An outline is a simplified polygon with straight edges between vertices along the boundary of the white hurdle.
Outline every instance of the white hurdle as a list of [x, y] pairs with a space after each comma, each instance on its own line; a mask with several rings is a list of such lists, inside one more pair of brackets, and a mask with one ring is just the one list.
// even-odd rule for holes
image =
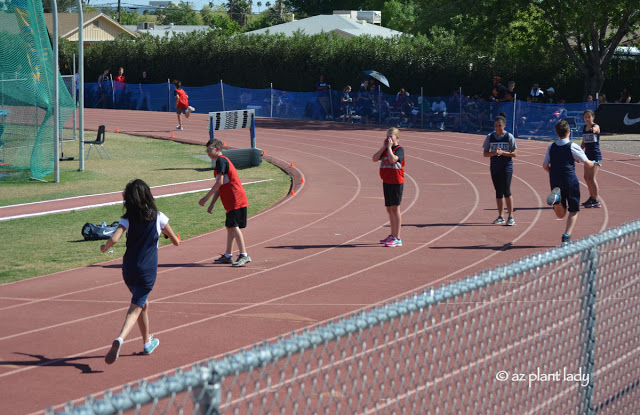
[[257, 166], [262, 162], [262, 151], [256, 147], [255, 122], [255, 109], [247, 109], [245, 110], [221, 111], [209, 113], [209, 131], [210, 139], [215, 139], [215, 131], [224, 130], [250, 128], [250, 148], [223, 150], [223, 155], [229, 158], [234, 165], [238, 167]]

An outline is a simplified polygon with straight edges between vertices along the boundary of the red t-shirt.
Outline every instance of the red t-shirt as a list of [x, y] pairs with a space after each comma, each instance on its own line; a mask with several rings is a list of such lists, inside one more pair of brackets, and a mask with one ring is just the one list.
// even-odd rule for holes
[[224, 156], [220, 156], [217, 160], [214, 172], [214, 178], [219, 174], [223, 174], [224, 176], [222, 185], [219, 189], [219, 196], [226, 211], [228, 212], [248, 206], [248, 201], [244, 189], [238, 176], [235, 168], [228, 158]]
[[393, 184], [400, 184], [404, 183], [404, 176], [405, 168], [404, 170], [405, 163], [404, 150], [401, 145], [391, 147], [392, 151], [399, 159], [398, 161], [392, 164], [389, 160], [386, 149], [382, 156], [380, 162], [380, 176], [384, 183]]
[[182, 89], [176, 89], [174, 93], [174, 95], [178, 96], [178, 102], [176, 106], [178, 108], [188, 108], [188, 100], [186, 92]]
[[114, 81], [121, 83], [119, 84], [115, 84], [115, 89], [124, 89], [124, 85], [120, 85], [125, 83], [125, 76], [123, 75], [117, 75], [114, 77]]

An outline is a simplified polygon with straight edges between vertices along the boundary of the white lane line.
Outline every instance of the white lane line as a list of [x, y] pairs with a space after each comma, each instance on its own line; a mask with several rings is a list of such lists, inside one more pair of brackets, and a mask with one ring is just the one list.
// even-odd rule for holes
[[[61, 209], [17, 215], [0, 218], [0, 222], [16, 219], [34, 217], [43, 216], [53, 214], [92, 209], [100, 207], [122, 204], [121, 200], [115, 201], [95, 204], [65, 208]], [[207, 187], [199, 189], [186, 191], [154, 196], [155, 199], [200, 192], [207, 191], [212, 187]], [[244, 183], [243, 186], [273, 180], [271, 179], [262, 180]], [[66, 200], [67, 199], [48, 200], [47, 202]], [[103, 195], [107, 195], [122, 192], [115, 192], [113, 193], [106, 193]], [[13, 205], [9, 207], [22, 206], [20, 205]], [[45, 203], [43, 202], [33, 202], [36, 203]], [[96, 197], [100, 195], [92, 195]], [[88, 196], [80, 196], [84, 198]]]

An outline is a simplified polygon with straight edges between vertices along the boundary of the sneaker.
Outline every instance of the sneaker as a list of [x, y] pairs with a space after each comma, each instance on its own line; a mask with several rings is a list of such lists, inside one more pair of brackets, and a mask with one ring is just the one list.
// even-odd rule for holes
[[562, 239], [561, 246], [564, 246], [568, 245], [571, 241], [570, 235], [563, 234]]
[[111, 347], [109, 351], [105, 357], [105, 362], [108, 364], [112, 364], [117, 360], [119, 356], [119, 352], [122, 344], [117, 338], [116, 340], [114, 340]]
[[223, 253], [221, 256], [213, 261], [215, 265], [216, 264], [232, 264], [233, 262], [233, 258], [230, 256], [225, 256]]
[[591, 197], [589, 197], [586, 201], [581, 204], [586, 207], [586, 206], [590, 204], [595, 200]]
[[192, 106], [189, 106], [188, 108], [189, 112], [194, 112], [195, 110], [196, 109]]
[[385, 239], [380, 240], [380, 242], [381, 244], [385, 244], [394, 238], [392, 235], [388, 235]]
[[385, 243], [385, 246], [388, 247], [398, 247], [402, 246], [402, 241], [399, 239], [392, 236], [392, 239]]
[[252, 261], [249, 255], [239, 255], [237, 260], [232, 263], [232, 266], [237, 267], [242, 267], [246, 264]]
[[601, 206], [599, 201], [594, 199], [592, 199], [589, 203], [584, 205], [585, 208], [600, 208]]
[[509, 216], [506, 223], [507, 226], [511, 226], [515, 225], [515, 221], [513, 217], [511, 216]]
[[176, 125], [176, 130], [184, 130], [182, 126], [178, 125], [177, 127]]
[[498, 216], [492, 223], [493, 224], [501, 224], [505, 223], [505, 221], [503, 217], [502, 216]]
[[143, 353], [144, 355], [148, 355], [152, 353], [157, 347], [159, 344], [159, 339], [154, 339], [152, 335], [150, 337], [150, 341], [148, 346], [146, 345], [144, 346]]
[[554, 205], [560, 203], [561, 199], [561, 190], [559, 187], [555, 187], [549, 195], [547, 199], [548, 206], [549, 205]]

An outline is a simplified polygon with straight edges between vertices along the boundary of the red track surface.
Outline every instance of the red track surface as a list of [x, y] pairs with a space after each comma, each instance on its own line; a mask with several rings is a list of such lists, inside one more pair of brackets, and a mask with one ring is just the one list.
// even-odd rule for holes
[[[161, 247], [158, 281], [150, 299], [151, 330], [162, 343], [152, 356], [133, 355], [143, 347], [136, 331], [126, 340], [119, 360], [112, 367], [104, 364], [104, 355], [120, 328], [130, 296], [121, 279], [119, 260], [0, 286], [0, 399], [4, 413], [20, 414], [29, 413], [158, 374], [339, 316], [360, 308], [490, 268], [557, 245], [565, 226], [546, 205], [549, 181], [541, 166], [548, 142], [519, 141], [513, 184], [516, 227], [489, 225], [496, 215], [495, 198], [488, 170], [488, 160], [482, 157], [482, 136], [443, 132], [401, 131], [401, 142], [406, 150], [407, 178], [403, 203], [403, 248], [383, 248], [377, 241], [389, 234], [377, 164], [370, 159], [385, 138], [382, 129], [345, 126], [338, 123], [305, 122], [257, 119], [257, 145], [286, 167], [293, 161], [297, 194], [249, 220], [244, 236], [253, 262], [243, 269], [211, 264], [225, 246], [225, 231], [220, 230], [185, 241], [180, 247]], [[579, 216], [573, 240], [637, 218], [640, 199], [640, 158], [605, 151], [604, 167], [599, 171], [602, 209], [583, 209]], [[110, 131], [168, 138], [173, 131], [178, 141], [203, 144], [207, 140], [206, 115], [195, 114], [185, 124], [186, 131], [175, 131], [173, 114], [99, 110], [87, 110], [85, 127], [91, 130], [104, 123]], [[244, 147], [249, 139], [246, 131], [221, 132], [219, 137], [234, 147]], [[118, 137], [109, 133], [105, 145]]]

